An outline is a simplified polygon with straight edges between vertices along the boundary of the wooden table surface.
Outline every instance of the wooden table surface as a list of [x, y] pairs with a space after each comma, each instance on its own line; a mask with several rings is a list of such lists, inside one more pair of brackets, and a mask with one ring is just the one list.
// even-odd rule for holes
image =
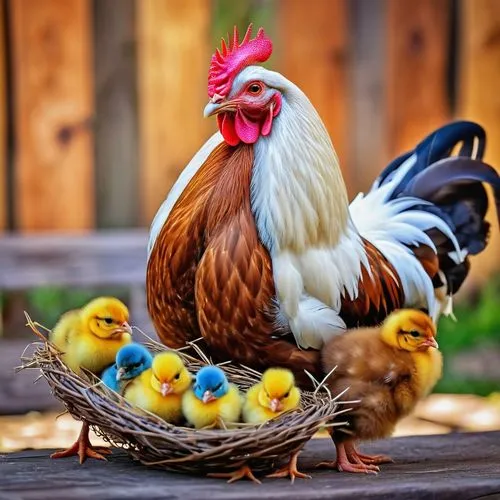
[[[377, 476], [311, 470], [312, 480], [296, 480], [293, 485], [286, 479], [263, 479], [261, 486], [245, 480], [228, 485], [222, 480], [168, 473], [160, 470], [153, 470], [133, 462], [123, 452], [115, 450], [108, 463], [89, 460], [80, 467], [75, 458], [52, 460], [48, 457], [50, 450], [36, 450], [0, 455], [0, 500], [83, 499], [182, 499], [297, 499], [412, 499], [464, 500], [486, 498], [490, 500], [500, 498], [500, 432], [489, 432], [396, 438], [365, 445], [362, 449], [371, 452], [389, 454], [396, 460], [395, 464], [385, 465]], [[309, 471], [314, 463], [334, 457], [334, 450], [329, 439], [314, 439], [306, 446], [299, 459], [299, 468]]]

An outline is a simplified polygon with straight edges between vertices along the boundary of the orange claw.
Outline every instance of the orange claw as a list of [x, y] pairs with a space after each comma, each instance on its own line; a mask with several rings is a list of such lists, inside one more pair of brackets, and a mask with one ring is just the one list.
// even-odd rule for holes
[[254, 476], [252, 471], [249, 466], [245, 465], [235, 471], [226, 473], [208, 473], [207, 477], [228, 479], [227, 483], [231, 483], [246, 477], [256, 483], [261, 484], [261, 482]]
[[293, 485], [295, 478], [311, 479], [311, 476], [308, 475], [301, 472], [297, 469], [297, 462], [299, 451], [296, 451], [290, 458], [289, 463], [279, 469], [273, 473], [266, 476], [266, 477], [271, 478], [281, 478], [290, 477]]
[[360, 473], [377, 474], [380, 469], [374, 464], [363, 462], [356, 452], [353, 452], [354, 448], [351, 444], [346, 443], [346, 444], [341, 443], [336, 445], [337, 455], [337, 461], [332, 461], [322, 462], [316, 465], [316, 468], [322, 468], [335, 469], [341, 472]]
[[79, 463], [82, 464], [88, 458], [92, 458], [102, 460], [107, 460], [103, 455], [110, 454], [112, 453], [110, 449], [106, 447], [93, 447], [90, 442], [89, 437], [89, 425], [87, 422], [83, 422], [80, 434], [76, 442], [72, 446], [67, 449], [56, 452], [49, 456], [54, 459], [79, 455]]

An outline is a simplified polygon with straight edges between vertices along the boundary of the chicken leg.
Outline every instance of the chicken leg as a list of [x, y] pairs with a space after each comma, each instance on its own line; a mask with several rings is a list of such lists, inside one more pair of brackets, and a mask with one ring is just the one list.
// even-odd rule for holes
[[50, 457], [55, 459], [58, 458], [68, 457], [78, 455], [80, 463], [81, 465], [88, 458], [92, 458], [102, 460], [106, 460], [106, 458], [102, 455], [111, 454], [111, 450], [106, 447], [93, 447], [90, 442], [89, 433], [90, 428], [88, 423], [84, 421], [81, 430], [80, 434], [76, 442], [72, 446], [65, 450], [63, 450], [53, 453]]
[[293, 484], [296, 477], [298, 478], [311, 479], [311, 476], [308, 475], [301, 472], [297, 469], [297, 461], [300, 450], [291, 455], [289, 462], [285, 465], [273, 473], [271, 473], [265, 477], [272, 478], [280, 478], [291, 477], [291, 483]]
[[352, 453], [353, 445], [350, 441], [345, 442], [335, 442], [337, 457], [336, 461], [328, 461], [322, 462], [316, 465], [317, 468], [335, 469], [341, 472], [362, 473], [376, 474], [380, 470], [376, 465], [364, 463], [355, 453]]
[[227, 483], [231, 483], [246, 477], [256, 483], [261, 484], [261, 481], [256, 478], [248, 465], [244, 465], [236, 470], [232, 472], [224, 473], [208, 473], [206, 477], [228, 479]]
[[384, 455], [368, 455], [360, 453], [356, 448], [354, 442], [345, 442], [346, 451], [347, 455], [350, 460], [358, 461], [366, 465], [378, 465], [386, 463], [394, 463], [394, 461], [391, 457]]

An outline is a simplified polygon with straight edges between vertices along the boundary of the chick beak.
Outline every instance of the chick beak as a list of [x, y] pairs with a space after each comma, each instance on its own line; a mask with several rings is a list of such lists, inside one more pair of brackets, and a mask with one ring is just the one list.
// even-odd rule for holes
[[119, 381], [123, 379], [125, 375], [126, 371], [125, 368], [121, 367], [117, 370], [116, 377], [116, 381]]
[[212, 401], [216, 399], [216, 398], [212, 393], [211, 391], [207, 390], [203, 395], [202, 402], [205, 404]]
[[161, 384], [161, 393], [163, 397], [164, 397], [172, 393], [173, 392], [173, 388], [169, 383], [165, 382]]
[[114, 337], [118, 337], [123, 334], [126, 333], [130, 334], [132, 337], [132, 329], [128, 322], [125, 321], [117, 328], [112, 332], [112, 336]]
[[439, 347], [438, 343], [437, 342], [434, 337], [430, 337], [426, 339], [426, 341], [422, 344], [427, 347], [432, 347], [438, 349]]
[[128, 322], [126, 321], [122, 323], [121, 327], [123, 328], [124, 332], [129, 333], [131, 336], [132, 334], [132, 329]]
[[282, 411], [283, 406], [280, 400], [276, 398], [275, 398], [271, 400], [270, 404], [270, 408], [272, 412]]

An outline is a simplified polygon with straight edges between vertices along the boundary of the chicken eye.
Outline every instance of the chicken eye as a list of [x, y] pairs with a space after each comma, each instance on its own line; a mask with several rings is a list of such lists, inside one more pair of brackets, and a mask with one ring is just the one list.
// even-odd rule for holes
[[177, 374], [176, 374], [174, 378], [175, 380], [179, 380], [180, 376], [180, 373], [179, 373]]
[[290, 393], [288, 392], [284, 394], [284, 398], [288, 398]]
[[262, 91], [262, 87], [261, 85], [257, 83], [252, 83], [254, 84], [249, 85], [248, 89], [247, 89], [249, 93], [256, 95], [260, 93]]
[[414, 330], [410, 331], [409, 333], [412, 337], [416, 338], [420, 336], [420, 333], [418, 331]]
[[105, 323], [109, 325], [113, 323], [113, 322], [112, 318], [107, 317], [105, 318], [104, 319]]

